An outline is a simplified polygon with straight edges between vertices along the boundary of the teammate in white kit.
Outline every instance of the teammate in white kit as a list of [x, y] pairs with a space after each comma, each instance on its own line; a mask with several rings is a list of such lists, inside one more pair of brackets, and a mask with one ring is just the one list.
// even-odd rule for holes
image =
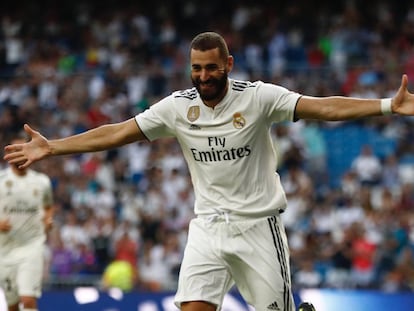
[[[4, 292], [9, 311], [15, 311], [19, 310], [30, 311], [37, 311], [37, 299], [41, 293], [43, 270], [43, 250], [46, 240], [46, 231], [51, 227], [53, 219], [52, 198], [52, 191], [50, 179], [44, 174], [27, 168], [19, 169], [12, 163], [9, 167], [0, 171], [0, 275], [0, 286]], [[17, 137], [12, 140], [12, 143], [22, 143], [27, 141], [23, 138]], [[23, 309], [18, 309], [20, 304]]]
[[272, 310], [295, 311], [291, 290], [288, 245], [279, 214], [286, 208], [286, 198], [278, 176], [275, 172], [277, 159], [271, 142], [270, 127], [275, 122], [302, 119], [331, 120], [344, 120], [395, 113], [406, 115], [414, 115], [414, 96], [407, 91], [407, 77], [403, 75], [400, 88], [392, 99], [360, 99], [335, 96], [320, 98], [301, 95], [278, 86], [261, 82], [236, 81], [227, 77], [233, 67], [233, 59], [222, 36], [212, 32], [205, 32], [193, 38], [190, 51], [191, 75], [194, 88], [173, 93], [135, 117], [123, 122], [101, 126], [78, 135], [50, 141], [26, 124], [24, 129], [32, 138], [31, 142], [6, 146], [5, 159], [11, 163], [18, 163], [23, 169], [36, 161], [50, 156], [106, 150], [145, 139], [150, 141], [167, 136], [175, 136], [180, 144], [189, 167], [195, 192], [195, 212], [198, 217], [191, 221], [188, 238], [180, 273], [175, 303], [184, 311], [201, 311], [220, 310], [224, 294], [235, 284], [246, 301], [258, 311]]

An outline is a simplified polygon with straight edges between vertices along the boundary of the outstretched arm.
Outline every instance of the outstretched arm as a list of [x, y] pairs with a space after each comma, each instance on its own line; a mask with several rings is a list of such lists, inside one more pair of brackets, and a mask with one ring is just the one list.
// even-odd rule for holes
[[34, 162], [50, 156], [100, 151], [114, 148], [131, 143], [135, 141], [144, 140], [145, 138], [134, 118], [119, 123], [104, 125], [79, 134], [59, 139], [49, 140], [26, 124], [24, 128], [31, 138], [29, 142], [21, 144], [15, 144], [6, 146], [4, 159], [11, 164], [17, 164], [19, 168], [25, 168], [29, 166]]
[[[300, 119], [311, 119], [331, 121], [347, 120], [373, 116], [378, 116], [382, 115], [380, 99], [363, 99], [337, 96], [321, 97], [316, 97], [304, 96], [300, 98], [296, 107], [296, 117]], [[407, 87], [408, 83], [408, 79], [406, 75], [403, 75], [400, 87], [391, 102], [391, 112], [402, 115], [414, 115], [414, 95], [408, 92]]]

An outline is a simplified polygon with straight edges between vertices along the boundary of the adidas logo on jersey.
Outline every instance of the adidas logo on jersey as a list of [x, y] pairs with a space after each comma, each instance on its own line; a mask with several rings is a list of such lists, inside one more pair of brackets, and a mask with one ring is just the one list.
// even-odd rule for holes
[[278, 305], [276, 301], [267, 306], [267, 310], [271, 310], [280, 311], [280, 307], [279, 309]]
[[191, 130], [201, 130], [201, 127], [197, 125], [193, 124], [191, 124], [189, 128]]

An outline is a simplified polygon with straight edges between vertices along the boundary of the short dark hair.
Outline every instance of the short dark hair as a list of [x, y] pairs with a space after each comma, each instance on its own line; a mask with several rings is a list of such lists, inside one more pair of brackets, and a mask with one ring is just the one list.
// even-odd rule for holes
[[219, 49], [220, 55], [223, 59], [223, 60], [227, 60], [229, 53], [228, 47], [223, 37], [215, 32], [203, 32], [194, 37], [191, 43], [191, 49], [202, 51], [205, 51], [217, 48]]

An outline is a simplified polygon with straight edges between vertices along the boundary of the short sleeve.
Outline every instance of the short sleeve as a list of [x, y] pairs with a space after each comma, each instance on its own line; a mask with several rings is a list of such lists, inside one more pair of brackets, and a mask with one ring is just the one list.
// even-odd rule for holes
[[168, 137], [175, 136], [174, 123], [175, 125], [176, 113], [174, 107], [174, 100], [172, 94], [158, 102], [153, 105], [148, 109], [141, 113], [135, 116], [136, 121], [141, 130], [147, 138], [148, 140], [152, 141], [159, 138], [164, 137]]
[[292, 121], [294, 120], [294, 116], [296, 105], [298, 101], [301, 96], [301, 94], [291, 91], [283, 87], [277, 85], [266, 83], [262, 83], [258, 89], [258, 94], [257, 95], [259, 99], [259, 104], [270, 122]]

